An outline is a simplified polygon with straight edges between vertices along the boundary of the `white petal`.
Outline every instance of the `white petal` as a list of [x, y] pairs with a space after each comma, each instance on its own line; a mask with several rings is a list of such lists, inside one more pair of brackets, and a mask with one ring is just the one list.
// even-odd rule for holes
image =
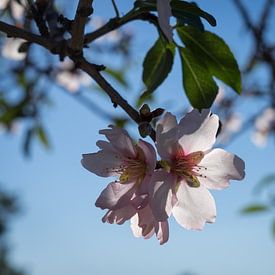
[[17, 61], [21, 61], [22, 60], [26, 57], [26, 53], [24, 52], [19, 52], [19, 49], [22, 44], [22, 43], [26, 42], [25, 40], [17, 38], [6, 38], [2, 50], [2, 54], [5, 58]]
[[129, 206], [126, 206], [117, 210], [110, 210], [106, 213], [102, 219], [103, 222], [106, 222], [111, 224], [115, 223], [116, 224], [122, 224], [126, 221], [130, 219], [134, 216], [136, 212], [134, 208], [131, 205], [127, 205]]
[[94, 173], [99, 176], [104, 177], [119, 175], [117, 171], [122, 162], [122, 160], [120, 156], [115, 154], [113, 154], [107, 151], [102, 150], [96, 153], [84, 154], [83, 153], [81, 162], [82, 166], [91, 172]]
[[151, 196], [150, 205], [154, 216], [157, 221], [165, 221], [171, 214], [173, 204], [172, 202], [173, 198], [172, 191], [172, 187], [175, 182], [176, 178], [173, 174], [168, 173], [164, 171], [159, 171], [154, 173], [152, 178], [151, 181], [151, 187], [152, 189], [150, 190]]
[[154, 147], [150, 144], [149, 143], [142, 140], [139, 140], [138, 144], [137, 145], [142, 151], [144, 155], [146, 164], [147, 164], [147, 173], [151, 173], [154, 171], [156, 164], [156, 153]]
[[157, 4], [158, 20], [160, 27], [165, 35], [168, 39], [170, 41], [174, 40], [173, 39], [172, 27], [171, 27], [169, 22], [171, 17], [172, 13], [171, 14], [170, 0], [157, 0]]
[[184, 118], [180, 121], [179, 126], [179, 135], [182, 137], [178, 140], [183, 149], [187, 154], [198, 151], [205, 151], [211, 149], [214, 144], [216, 140], [216, 135], [218, 128], [219, 124], [219, 120], [218, 116], [214, 115], [214, 114], [210, 116], [209, 110], [203, 110], [201, 114], [197, 109], [193, 109], [191, 112], [186, 114]]
[[130, 203], [130, 200], [135, 190], [134, 185], [135, 187], [135, 183], [126, 183], [122, 184], [118, 182], [112, 182], [104, 189], [98, 198], [95, 204], [96, 206], [101, 208], [102, 209], [110, 209], [114, 210], [125, 206]]
[[178, 223], [183, 227], [187, 229], [202, 230], [206, 222], [213, 223], [216, 217], [216, 208], [214, 199], [208, 190], [202, 185], [197, 188], [189, 187], [183, 180], [178, 187], [177, 193], [178, 203], [172, 208], [172, 213]]
[[160, 156], [163, 160], [170, 160], [170, 159], [178, 149], [178, 129], [177, 124], [176, 117], [174, 116], [170, 113], [166, 113], [163, 119], [162, 119], [157, 123], [156, 132], [156, 144], [157, 150]]
[[157, 237], [161, 245], [167, 242], [169, 238], [169, 228], [168, 221], [163, 221], [165, 222], [159, 222], [159, 226], [157, 234]]
[[115, 148], [122, 154], [127, 157], [136, 157], [136, 153], [132, 139], [129, 136], [126, 130], [120, 128], [115, 126], [111, 126], [110, 125], [111, 129], [104, 129], [99, 131], [99, 133], [105, 135], [106, 137], [110, 142], [113, 146]]
[[10, 0], [1, 0], [0, 3], [0, 9], [5, 9], [9, 1]]
[[134, 236], [138, 238], [141, 237], [142, 237], [142, 229], [138, 224], [138, 214], [136, 214], [131, 218], [130, 222], [130, 226], [132, 230]]
[[214, 189], [221, 189], [225, 188], [229, 186], [229, 180], [240, 180], [244, 178], [245, 174], [244, 170], [245, 166], [244, 162], [237, 156], [226, 151], [222, 149], [214, 149], [207, 154], [206, 154], [202, 160], [199, 165], [207, 168], [207, 170], [201, 169], [201, 173], [206, 177], [198, 177], [200, 183], [205, 185], [207, 188]]

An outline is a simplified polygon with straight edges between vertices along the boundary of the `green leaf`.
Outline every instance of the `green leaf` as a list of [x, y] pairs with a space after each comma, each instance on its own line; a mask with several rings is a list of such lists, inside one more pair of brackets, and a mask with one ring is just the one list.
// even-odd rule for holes
[[259, 183], [258, 183], [254, 189], [254, 192], [257, 193], [261, 192], [264, 188], [266, 188], [273, 184], [275, 184], [275, 174], [272, 174], [268, 175], [262, 178]]
[[143, 73], [142, 78], [147, 88], [147, 89], [142, 96], [145, 97], [149, 96], [167, 77], [171, 70], [172, 69], [175, 51], [175, 47], [174, 44], [165, 41], [159, 38], [148, 52], [144, 60], [143, 65]]
[[185, 48], [179, 48], [182, 63], [183, 79], [183, 85], [187, 96], [191, 104], [195, 108], [202, 109], [211, 107], [212, 104], [218, 92], [218, 87], [207, 69], [204, 65], [202, 61], [197, 58], [189, 49]]
[[35, 131], [34, 132], [34, 128], [31, 127], [26, 130], [25, 135], [23, 141], [23, 151], [26, 157], [29, 157], [31, 152], [31, 144], [33, 140]]
[[194, 16], [204, 18], [210, 25], [215, 26], [216, 26], [216, 21], [214, 17], [210, 14], [204, 11], [198, 7], [195, 3], [191, 3], [184, 1], [176, 0], [172, 0], [171, 3], [172, 13], [176, 18], [180, 19], [184, 19], [193, 17], [194, 19]]
[[44, 147], [48, 149], [50, 148], [50, 144], [49, 143], [48, 138], [44, 129], [42, 126], [37, 126], [36, 129], [37, 135], [39, 139], [39, 140]]
[[177, 31], [182, 41], [189, 50], [201, 60], [203, 61], [212, 75], [218, 78], [231, 87], [238, 93], [241, 94], [241, 77], [238, 65], [231, 51], [225, 42], [221, 38], [214, 34], [208, 31], [202, 32], [192, 27], [188, 26], [182, 26], [177, 28]]
[[[170, 3], [173, 16], [188, 23], [188, 22], [192, 22], [193, 26], [196, 22], [195, 27], [199, 26], [200, 30], [202, 26], [201, 27], [200, 17], [205, 19], [210, 25], [215, 26], [216, 26], [216, 21], [214, 17], [210, 14], [206, 12], [201, 9], [194, 3], [190, 3], [185, 1], [177, 0], [172, 0]], [[137, 0], [134, 4], [135, 8], [138, 8], [145, 12], [148, 11], [153, 11], [153, 12], [157, 11], [156, 2], [155, 0]]]
[[270, 210], [268, 206], [264, 204], [255, 204], [257, 203], [253, 204], [247, 206], [241, 210], [241, 213], [244, 214], [250, 214], [266, 212]]
[[109, 75], [125, 88], [128, 88], [129, 86], [125, 78], [125, 72], [121, 70], [112, 69], [110, 68], [106, 68], [104, 71], [104, 73], [107, 73]]

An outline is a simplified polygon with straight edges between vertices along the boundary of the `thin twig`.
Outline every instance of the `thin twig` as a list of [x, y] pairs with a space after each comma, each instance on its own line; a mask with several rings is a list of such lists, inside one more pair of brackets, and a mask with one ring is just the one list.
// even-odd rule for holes
[[89, 43], [110, 32], [132, 21], [139, 20], [147, 21], [157, 26], [158, 28], [158, 23], [157, 18], [156, 16], [150, 13], [129, 12], [129, 13], [122, 17], [123, 18], [118, 18], [116, 17], [111, 19], [104, 25], [95, 31], [87, 34], [86, 36], [85, 34], [85, 43]]
[[116, 15], [117, 19], [118, 18], [120, 17], [118, 8], [117, 7], [115, 0], [111, 0], [112, 2], [112, 4], [114, 8]]

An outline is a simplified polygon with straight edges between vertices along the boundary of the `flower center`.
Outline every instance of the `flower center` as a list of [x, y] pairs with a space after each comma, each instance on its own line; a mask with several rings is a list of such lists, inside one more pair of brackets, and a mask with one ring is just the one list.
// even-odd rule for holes
[[191, 187], [199, 187], [200, 185], [200, 181], [199, 183], [198, 177], [202, 177], [207, 178], [201, 173], [205, 170], [207, 170], [207, 168], [199, 165], [205, 154], [201, 151], [194, 152], [187, 155], [186, 156], [184, 152], [181, 148], [177, 153], [175, 157], [172, 159], [171, 172], [178, 176], [180, 179], [183, 178], [186, 180], [187, 184]]
[[123, 164], [120, 165], [119, 170], [118, 172], [121, 174], [119, 178], [120, 182], [123, 183], [130, 181], [136, 181], [137, 184], [140, 184], [144, 177], [146, 173], [146, 169], [147, 167], [144, 154], [141, 149], [137, 146], [136, 145], [137, 153], [137, 157], [133, 158], [128, 157], [128, 158], [124, 160]]

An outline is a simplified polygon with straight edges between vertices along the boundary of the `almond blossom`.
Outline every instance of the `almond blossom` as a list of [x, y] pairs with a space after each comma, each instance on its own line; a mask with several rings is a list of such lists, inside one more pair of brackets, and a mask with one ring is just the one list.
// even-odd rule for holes
[[102, 130], [98, 133], [105, 135], [108, 141], [99, 140], [96, 145], [101, 149], [96, 153], [84, 154], [81, 162], [84, 167], [91, 172], [102, 177], [117, 176], [118, 180], [111, 182], [101, 193], [96, 202], [96, 206], [108, 210], [102, 219], [103, 222], [121, 224], [132, 218], [132, 228], [134, 235], [138, 237], [143, 236], [147, 238], [151, 237], [155, 232], [161, 244], [168, 240], [168, 225], [167, 221], [160, 223], [154, 219], [150, 207], [148, 206], [149, 196], [149, 186], [156, 164], [156, 156], [155, 149], [147, 142], [140, 140], [135, 144], [126, 131], [114, 126], [109, 126], [112, 128]]
[[91, 77], [86, 73], [81, 70], [79, 70], [75, 69], [75, 66], [73, 62], [67, 59], [61, 64], [59, 71], [56, 75], [56, 80], [59, 85], [64, 87], [67, 90], [72, 93], [75, 93], [79, 91], [82, 86], [86, 87], [90, 85], [92, 81]]
[[0, 10], [4, 10], [5, 9], [10, 5], [11, 11], [12, 16], [17, 20], [21, 20], [24, 14], [25, 9], [23, 5], [18, 3], [16, 0], [1, 0], [0, 3]]
[[206, 222], [213, 223], [216, 217], [216, 207], [214, 199], [208, 189], [223, 189], [229, 186], [229, 179], [240, 180], [244, 178], [244, 163], [240, 158], [233, 154], [229, 153], [222, 149], [212, 149], [216, 139], [216, 135], [219, 124], [218, 116], [212, 114], [207, 110], [203, 110], [201, 114], [198, 110], [193, 110], [177, 123], [176, 117], [169, 113], [166, 113], [163, 119], [158, 122], [156, 134], [156, 144], [158, 152], [161, 158], [162, 169], [153, 174], [150, 195], [151, 196], [150, 205], [154, 216], [157, 221], [166, 221], [170, 215], [173, 215], [178, 223], [186, 229], [190, 229], [201, 230]]
[[268, 136], [271, 131], [275, 129], [275, 109], [271, 107], [268, 107], [258, 116], [255, 122], [255, 131], [252, 136], [252, 140], [254, 144], [258, 146], [263, 147], [266, 145]]
[[14, 60], [16, 61], [20, 61], [24, 59], [25, 59], [26, 55], [27, 55], [26, 52], [20, 52], [20, 48], [23, 43], [27, 41], [24, 40], [19, 38], [6, 38], [3, 47], [2, 45], [2, 50], [1, 52], [2, 56], [8, 59]]

